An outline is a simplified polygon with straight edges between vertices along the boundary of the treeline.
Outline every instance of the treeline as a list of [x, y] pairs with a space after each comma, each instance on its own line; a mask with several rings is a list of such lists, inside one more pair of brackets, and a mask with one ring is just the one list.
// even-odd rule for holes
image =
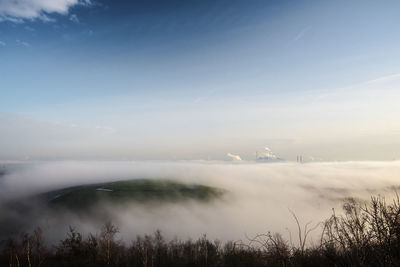
[[159, 267], [200, 266], [204, 267], [223, 266], [400, 266], [400, 204], [398, 196], [388, 204], [383, 198], [373, 197], [369, 203], [361, 203], [349, 198], [343, 205], [343, 215], [337, 215], [334, 211], [332, 216], [320, 225], [322, 232], [320, 240], [316, 245], [306, 246], [308, 236], [313, 229], [299, 224], [297, 245], [283, 239], [281, 235], [268, 233], [251, 238], [243, 242], [228, 242], [210, 241], [205, 236], [197, 240], [178, 240], [166, 241], [159, 231], [151, 235], [139, 236], [128, 244], [117, 239], [118, 230], [112, 223], [106, 223], [97, 237], [91, 234], [85, 237], [71, 228], [65, 239], [52, 247], [45, 245], [41, 229], [36, 229], [33, 233], [24, 235], [19, 239], [10, 239], [2, 242], [1, 266], [17, 267], [24, 266], [35, 267], [44, 266], [130, 266]]

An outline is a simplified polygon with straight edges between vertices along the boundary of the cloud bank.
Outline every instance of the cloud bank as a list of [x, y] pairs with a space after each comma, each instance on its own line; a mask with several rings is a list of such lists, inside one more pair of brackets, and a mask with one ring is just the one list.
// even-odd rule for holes
[[[400, 162], [358, 162], [336, 163], [309, 163], [305, 164], [287, 163], [246, 163], [236, 164], [224, 162], [106, 162], [48, 162], [24, 164], [7, 164], [7, 173], [0, 178], [0, 203], [51, 190], [75, 185], [129, 179], [173, 179], [179, 182], [203, 184], [224, 189], [230, 192], [222, 199], [208, 204], [191, 202], [179, 203], [161, 203], [150, 206], [144, 203], [134, 203], [127, 205], [104, 205], [95, 209], [112, 218], [113, 222], [119, 226], [124, 239], [128, 240], [138, 234], [151, 233], [159, 228], [167, 237], [196, 238], [206, 233], [211, 239], [233, 240], [245, 239], [246, 235], [251, 236], [257, 233], [276, 232], [287, 234], [287, 229], [296, 234], [296, 225], [291, 216], [289, 209], [295, 212], [303, 225], [310, 221], [316, 223], [328, 218], [334, 207], [339, 214], [344, 199], [350, 197], [362, 200], [369, 200], [370, 196], [379, 194], [389, 198], [394, 193], [393, 189], [399, 187]], [[27, 221], [46, 228], [46, 233], [56, 241], [63, 237], [70, 224], [84, 232], [96, 232], [104, 221], [98, 218], [78, 216], [68, 212], [53, 214], [42, 210]], [[13, 209], [8, 211], [15, 218], [26, 215], [17, 214]], [[7, 209], [3, 208], [0, 217], [5, 216]]]
[[49, 21], [52, 19], [47, 15], [54, 13], [56, 13], [64, 15], [68, 14], [70, 8], [76, 5], [89, 5], [91, 2], [88, 0], [0, 0], [0, 21], [22, 22], [25, 20], [29, 20], [40, 19], [44, 21]]

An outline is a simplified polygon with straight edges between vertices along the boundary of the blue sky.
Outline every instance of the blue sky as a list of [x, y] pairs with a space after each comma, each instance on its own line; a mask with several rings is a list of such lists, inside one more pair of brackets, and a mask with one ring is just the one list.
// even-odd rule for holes
[[400, 127], [396, 119], [400, 113], [399, 102], [400, 44], [400, 4], [396, 1], [317, 1], [131, 1], [27, 0], [0, 0], [0, 120], [1, 124], [0, 159], [101, 158], [132, 159], [226, 159], [227, 152], [250, 160], [256, 151], [268, 146], [285, 159], [293, 159], [300, 153], [319, 160], [389, 160], [400, 157]]

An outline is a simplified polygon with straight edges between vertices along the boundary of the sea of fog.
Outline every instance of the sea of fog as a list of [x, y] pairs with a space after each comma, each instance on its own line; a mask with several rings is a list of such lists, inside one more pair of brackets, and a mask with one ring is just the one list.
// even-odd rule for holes
[[[22, 220], [29, 221], [29, 227], [20, 231], [28, 231], [37, 226], [42, 228], [48, 240], [56, 241], [64, 237], [70, 225], [84, 233], [98, 233], [103, 221], [90, 216], [78, 215], [73, 212], [36, 212], [28, 218], [14, 210], [7, 210], [10, 202], [40, 193], [76, 185], [135, 179], [165, 179], [207, 185], [227, 190], [225, 197], [211, 202], [201, 203], [194, 201], [150, 204], [142, 203], [134, 203], [127, 205], [117, 204], [95, 207], [111, 215], [112, 222], [118, 226], [120, 238], [128, 242], [138, 234], [150, 234], [159, 229], [168, 238], [197, 238], [205, 234], [211, 239], [230, 240], [244, 240], [258, 233], [278, 232], [287, 238], [291, 232], [293, 237], [297, 236], [297, 227], [290, 211], [294, 212], [303, 226], [310, 221], [313, 226], [332, 215], [332, 208], [339, 214], [343, 200], [350, 197], [368, 201], [372, 195], [380, 195], [390, 199], [400, 184], [400, 162], [365, 162], [297, 163], [207, 162], [197, 161], [157, 162], [127, 162], [64, 161], [60, 162], [0, 163], [0, 205], [2, 205], [1, 227], [13, 222], [4, 220]], [[319, 227], [313, 234], [312, 238], [318, 239]], [[4, 237], [6, 229], [0, 229]]]

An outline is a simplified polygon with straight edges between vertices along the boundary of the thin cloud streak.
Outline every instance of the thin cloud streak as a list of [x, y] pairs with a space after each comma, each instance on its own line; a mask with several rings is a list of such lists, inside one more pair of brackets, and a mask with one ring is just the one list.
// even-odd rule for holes
[[304, 36], [311, 28], [310, 26], [304, 28], [293, 38], [292, 42], [296, 42], [303, 38]]
[[23, 41], [17, 39], [16, 42], [17, 45], [25, 47], [29, 47], [32, 45], [30, 43]]

